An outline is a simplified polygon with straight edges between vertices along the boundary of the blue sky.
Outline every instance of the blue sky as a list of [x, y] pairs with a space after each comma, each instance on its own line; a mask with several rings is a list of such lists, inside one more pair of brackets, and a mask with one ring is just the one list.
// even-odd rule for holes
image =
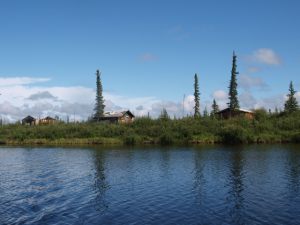
[[[265, 105], [273, 109], [272, 99], [276, 100], [276, 106], [280, 107], [288, 88], [289, 81], [293, 79], [296, 89], [300, 90], [300, 30], [300, 1], [283, 1], [275, 0], [255, 1], [118, 1], [33, 0], [0, 1], [0, 78], [6, 79], [23, 78], [39, 79], [50, 78], [46, 81], [17, 84], [30, 91], [23, 94], [32, 95], [35, 87], [39, 93], [49, 92], [56, 99], [59, 95], [49, 91], [56, 87], [63, 87], [71, 89], [76, 86], [94, 90], [96, 68], [102, 70], [102, 80], [107, 99], [115, 106], [126, 108], [127, 101], [131, 110], [136, 111], [135, 107], [148, 103], [138, 101], [134, 104], [135, 100], [140, 98], [151, 99], [156, 103], [160, 102], [168, 108], [170, 102], [178, 105], [185, 93], [187, 97], [193, 93], [193, 74], [198, 73], [200, 81], [201, 105], [209, 105], [214, 97], [224, 106], [230, 75], [232, 55], [234, 49], [238, 57], [239, 85], [242, 105], [246, 108], [255, 108]], [[23, 109], [24, 105], [13, 99], [6, 100], [4, 92], [0, 104], [7, 100], [12, 106]], [[151, 111], [150, 105], [146, 110]], [[118, 96], [119, 103], [114, 96]], [[35, 105], [31, 101], [28, 105]], [[187, 106], [187, 111], [192, 107]]]

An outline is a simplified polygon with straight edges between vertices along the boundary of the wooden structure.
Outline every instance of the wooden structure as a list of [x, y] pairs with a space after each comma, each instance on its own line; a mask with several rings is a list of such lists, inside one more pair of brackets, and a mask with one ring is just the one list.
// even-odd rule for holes
[[115, 112], [105, 112], [103, 117], [100, 118], [100, 121], [114, 123], [119, 123], [126, 124], [134, 122], [134, 120], [135, 116], [128, 110], [129, 111]]
[[38, 124], [43, 125], [55, 124], [57, 121], [57, 120], [49, 116], [48, 116], [44, 118], [39, 120]]
[[36, 125], [37, 120], [33, 117], [29, 115], [23, 119], [22, 120], [22, 125], [28, 125], [33, 126], [31, 125]]
[[223, 119], [227, 119], [235, 117], [243, 117], [249, 119], [254, 119], [254, 113], [251, 111], [243, 109], [237, 109], [233, 111], [229, 109], [231, 108], [227, 108], [222, 110], [217, 113], [218, 116]]

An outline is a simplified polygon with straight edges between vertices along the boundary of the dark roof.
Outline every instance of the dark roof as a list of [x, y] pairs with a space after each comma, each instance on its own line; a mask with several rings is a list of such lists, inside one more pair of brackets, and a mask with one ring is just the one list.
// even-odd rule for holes
[[45, 120], [57, 120], [49, 116], [46, 117], [42, 119]]
[[29, 115], [28, 116], [22, 119], [22, 121], [34, 121], [37, 120], [33, 117]]

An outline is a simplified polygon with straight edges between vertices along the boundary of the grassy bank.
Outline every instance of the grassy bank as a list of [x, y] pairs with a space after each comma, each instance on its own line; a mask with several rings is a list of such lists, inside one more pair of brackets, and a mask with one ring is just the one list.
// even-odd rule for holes
[[191, 117], [187, 117], [182, 119], [161, 119], [139, 118], [132, 124], [127, 125], [117, 124], [87, 123], [66, 124], [62, 123], [44, 126], [24, 126], [17, 124], [5, 125], [0, 128], [0, 143], [8, 145], [34, 144], [39, 145], [78, 145], [107, 144], [120, 145], [124, 144], [128, 145], [141, 144], [159, 144], [163, 145], [195, 143], [227, 143], [231, 144], [238, 143], [282, 143], [286, 142], [293, 143], [300, 143], [300, 112], [289, 114], [269, 114], [262, 110], [256, 111], [255, 120], [249, 120], [242, 118], [235, 118], [228, 120], [221, 120], [208, 117], [195, 119]]

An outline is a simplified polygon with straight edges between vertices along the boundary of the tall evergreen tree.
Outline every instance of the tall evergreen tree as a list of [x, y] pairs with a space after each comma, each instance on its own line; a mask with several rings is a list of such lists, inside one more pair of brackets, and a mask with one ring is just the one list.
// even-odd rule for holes
[[163, 108], [159, 117], [161, 120], [169, 120], [170, 118], [170, 117], [166, 109], [164, 108]]
[[102, 95], [103, 90], [102, 86], [101, 77], [100, 79], [101, 74], [99, 70], [97, 70], [96, 73], [96, 101], [94, 111], [95, 111], [94, 118], [95, 121], [100, 121], [100, 119], [104, 114], [104, 107], [105, 109], [103, 94]]
[[233, 52], [232, 68], [231, 73], [231, 78], [229, 88], [229, 101], [228, 105], [231, 111], [233, 111], [237, 109], [239, 109], [238, 93], [237, 88], [237, 74], [239, 74], [237, 71], [236, 59], [237, 57], [235, 54], [235, 52]]
[[205, 117], [205, 118], [209, 116], [207, 107], [205, 105], [205, 108], [203, 112], [203, 117]]
[[200, 96], [199, 87], [198, 78], [197, 74], [195, 74], [194, 79], [194, 99], [195, 103], [194, 110], [194, 117], [200, 117]]
[[218, 103], [217, 105], [215, 98], [213, 101], [211, 115], [213, 117], [215, 117], [216, 113], [220, 110], [219, 109]]
[[291, 80], [289, 87], [289, 94], [287, 96], [288, 98], [286, 102], [285, 101], [284, 111], [288, 112], [288, 113], [296, 111], [299, 109], [298, 103], [296, 98], [295, 97], [296, 91], [294, 89], [292, 81]]

